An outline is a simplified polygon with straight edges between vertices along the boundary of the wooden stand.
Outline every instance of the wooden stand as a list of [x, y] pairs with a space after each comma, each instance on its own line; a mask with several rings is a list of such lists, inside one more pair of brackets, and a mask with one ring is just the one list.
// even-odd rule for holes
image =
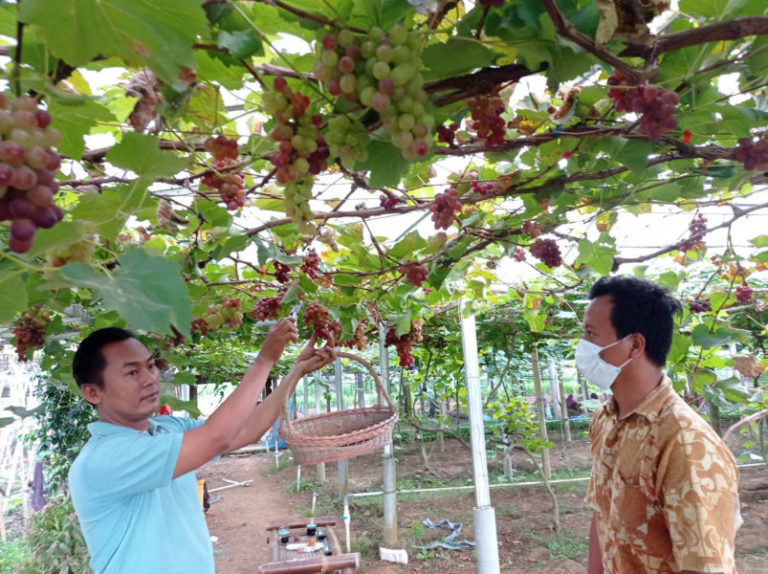
[[[257, 573], [262, 574], [308, 574], [334, 572], [345, 574], [351, 574], [360, 566], [360, 553], [343, 553], [334, 529], [337, 521], [332, 517], [320, 517], [313, 520], [318, 529], [324, 529], [326, 540], [318, 540], [314, 537], [318, 550], [311, 552], [304, 551], [309, 541], [306, 531], [308, 520], [275, 523], [271, 523], [267, 526], [268, 536], [268, 544], [272, 545], [272, 562], [258, 566]], [[288, 544], [281, 543], [278, 531], [282, 528], [286, 528], [290, 531]], [[324, 550], [326, 545], [331, 554], [327, 556]]]

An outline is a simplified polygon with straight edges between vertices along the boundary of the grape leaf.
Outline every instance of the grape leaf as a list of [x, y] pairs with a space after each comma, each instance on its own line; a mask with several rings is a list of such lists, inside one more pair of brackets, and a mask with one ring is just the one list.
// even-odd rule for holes
[[178, 264], [163, 257], [150, 255], [138, 248], [127, 252], [120, 257], [118, 270], [108, 276], [85, 264], [76, 263], [63, 266], [60, 271], [62, 277], [78, 286], [93, 289], [100, 293], [106, 306], [115, 310], [134, 327], [153, 333], [161, 333], [172, 334], [171, 325], [175, 325], [181, 333], [190, 333], [191, 315], [187, 286], [182, 277]]
[[48, 105], [48, 110], [52, 117], [52, 126], [61, 132], [62, 139], [57, 148], [60, 153], [72, 159], [81, 159], [85, 148], [84, 136], [90, 133], [92, 128], [100, 122], [113, 122], [117, 120], [109, 109], [93, 99], [84, 99], [73, 102], [62, 103], [60, 99], [50, 98]]
[[123, 137], [122, 141], [116, 145], [108, 152], [106, 159], [116, 166], [128, 169], [143, 177], [152, 179], [174, 175], [188, 166], [189, 162], [186, 158], [181, 158], [168, 151], [164, 151], [159, 148], [159, 138], [151, 136], [128, 131]]
[[264, 55], [263, 45], [261, 39], [255, 31], [249, 28], [232, 32], [224, 30], [219, 33], [217, 44], [220, 48], [226, 48], [231, 56], [239, 59], [248, 58], [255, 55], [259, 56]]
[[59, 0], [52, 2], [45, 0], [27, 0], [19, 6], [20, 20], [39, 27], [42, 36], [46, 38], [52, 53], [72, 66], [83, 65], [96, 58], [115, 55], [132, 64], [147, 63], [160, 78], [175, 86], [182, 84], [177, 80], [182, 67], [194, 68], [193, 45], [198, 35], [205, 36], [208, 29], [205, 13], [200, 2], [181, 2], [173, 0]]
[[455, 37], [450, 39], [445, 43], [434, 44], [426, 48], [422, 54], [422, 58], [425, 67], [430, 69], [431, 73], [424, 73], [426, 79], [450, 77], [474, 70], [492, 64], [498, 56], [496, 52], [470, 38]]
[[124, 226], [129, 216], [135, 213], [147, 203], [147, 182], [140, 179], [129, 185], [121, 186], [115, 189], [105, 190], [101, 193], [90, 193], [84, 194], [72, 212], [72, 216], [93, 224], [94, 229], [101, 237], [113, 242]]
[[363, 162], [359, 162], [355, 164], [356, 169], [370, 170], [370, 176], [369, 185], [374, 188], [397, 185], [403, 175], [409, 167], [409, 162], [403, 158], [401, 150], [388, 142], [376, 141], [372, 141], [369, 146], [368, 151], [368, 159]]
[[18, 312], [24, 311], [28, 306], [27, 291], [21, 275], [17, 273], [11, 274], [6, 268], [0, 275], [0, 321], [5, 322], [10, 322]]

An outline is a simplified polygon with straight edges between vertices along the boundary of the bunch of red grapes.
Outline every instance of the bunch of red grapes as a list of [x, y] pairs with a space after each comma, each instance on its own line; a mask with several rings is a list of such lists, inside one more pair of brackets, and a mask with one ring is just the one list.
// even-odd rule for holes
[[274, 259], [273, 264], [275, 271], [275, 278], [279, 283], [284, 284], [290, 281], [291, 267], [280, 262]]
[[504, 101], [497, 95], [492, 95], [488, 96], [484, 95], [473, 98], [467, 101], [469, 109], [471, 113], [471, 118], [467, 123], [468, 128], [477, 132], [477, 137], [485, 142], [486, 147], [496, 147], [503, 144], [506, 131], [506, 122], [501, 116], [505, 109]]
[[265, 297], [257, 301], [254, 310], [249, 313], [249, 316], [261, 321], [273, 320], [277, 319], [282, 309], [281, 300], [282, 302], [282, 296], [276, 296], [274, 297]]
[[673, 116], [680, 99], [677, 93], [656, 86], [636, 85], [617, 71], [608, 80], [609, 89], [608, 94], [614, 101], [615, 109], [619, 112], [633, 112], [641, 115], [639, 122], [640, 127], [650, 140], [656, 140], [660, 138], [663, 132], [671, 130], [677, 127], [679, 121]]
[[680, 250], [684, 252], [702, 246], [703, 242], [702, 241], [707, 229], [706, 225], [707, 219], [700, 213], [698, 213], [689, 224], [690, 237], [681, 245]]
[[317, 278], [319, 270], [319, 264], [321, 259], [314, 249], [308, 249], [303, 258], [303, 263], [301, 266], [301, 270], [308, 276], [313, 279]]
[[6, 95], [0, 93], [0, 221], [8, 220], [12, 222], [10, 228], [9, 248], [16, 253], [26, 253], [31, 248], [37, 228], [50, 228], [63, 219], [63, 211], [52, 202], [59, 188], [55, 177], [61, 162], [61, 156], [53, 149], [61, 140], [61, 132], [50, 126], [51, 116], [46, 110], [39, 107], [36, 99], [24, 96], [9, 101]]
[[454, 187], [450, 187], [445, 193], [436, 195], [434, 201], [430, 207], [432, 214], [431, 218], [435, 225], [435, 229], [449, 229], [458, 218], [457, 213], [461, 211], [462, 206], [458, 199], [458, 192]]
[[442, 125], [438, 125], [436, 129], [438, 137], [438, 141], [450, 145], [454, 145], [455, 143], [456, 132], [458, 131], [459, 125], [455, 123], [452, 123], [448, 126]]
[[13, 332], [15, 339], [16, 350], [19, 362], [28, 362], [28, 353], [35, 350], [43, 347], [45, 340], [45, 326], [50, 320], [50, 315], [39, 305], [22, 313], [20, 317], [14, 326]]
[[691, 312], [695, 313], [708, 312], [712, 311], [712, 308], [710, 298], [698, 298], [690, 302], [689, 305]]
[[406, 368], [410, 368], [414, 363], [414, 359], [412, 353], [412, 344], [422, 341], [421, 326], [415, 323], [411, 323], [411, 331], [398, 337], [394, 326], [388, 329], [385, 342], [387, 346], [394, 345], [399, 359], [399, 366]]
[[203, 337], [212, 331], [212, 330], [207, 321], [203, 318], [198, 317], [193, 319], [191, 325], [191, 332], [199, 332]]
[[530, 247], [530, 253], [535, 257], [543, 262], [550, 268], [554, 268], [560, 266], [563, 262], [559, 248], [555, 241], [550, 239], [537, 239]]
[[331, 319], [327, 308], [317, 303], [309, 303], [305, 311], [304, 318], [305, 324], [313, 328], [313, 332], [319, 339], [323, 339], [334, 345], [338, 339], [342, 331], [341, 322]]
[[420, 287], [427, 278], [429, 274], [428, 270], [414, 261], [410, 261], [399, 268], [400, 272], [405, 274], [409, 281], [415, 286]]
[[737, 160], [743, 162], [746, 170], [751, 170], [755, 169], [768, 170], [768, 138], [761, 138], [755, 143], [749, 138], [742, 138], [737, 141], [737, 146], [733, 153], [733, 157]]
[[736, 287], [736, 298], [738, 302], [745, 303], [751, 301], [754, 293], [752, 289], [748, 285], [745, 281], [741, 285]]
[[366, 349], [367, 345], [365, 324], [361, 321], [356, 327], [352, 339], [340, 343], [342, 347], [353, 348], [363, 352]]
[[214, 171], [204, 175], [201, 181], [208, 188], [216, 189], [228, 210], [236, 210], [244, 206], [245, 198], [245, 193], [243, 189], [244, 180], [241, 174], [230, 172], [233, 167], [239, 164], [239, 155], [237, 141], [233, 139], [229, 139], [223, 134], [216, 137], [210, 137], [205, 140], [204, 149], [213, 155], [212, 167]]

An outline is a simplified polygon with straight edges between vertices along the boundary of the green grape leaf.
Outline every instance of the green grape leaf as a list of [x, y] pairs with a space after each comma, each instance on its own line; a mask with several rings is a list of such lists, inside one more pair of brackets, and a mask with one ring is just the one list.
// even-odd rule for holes
[[402, 155], [402, 151], [389, 142], [376, 141], [372, 141], [368, 147], [368, 159], [363, 162], [359, 162], [355, 164], [356, 169], [367, 170], [371, 170], [369, 182], [370, 187], [374, 188], [397, 185], [403, 175], [407, 170], [410, 164]]
[[604, 232], [600, 236], [597, 241], [592, 242], [585, 238], [578, 243], [579, 254], [576, 261], [578, 263], [584, 263], [602, 275], [610, 274], [613, 262], [613, 259], [617, 252], [615, 241], [611, 236]]
[[129, 216], [149, 204], [149, 197], [147, 191], [148, 184], [145, 180], [139, 179], [128, 185], [121, 185], [114, 189], [105, 190], [101, 193], [87, 193], [83, 195], [78, 203], [72, 211], [72, 217], [91, 223], [94, 231], [107, 240], [114, 241], [118, 234], [122, 231]]
[[90, 133], [92, 128], [96, 126], [101, 122], [113, 122], [117, 119], [107, 107], [99, 103], [94, 99], [85, 99], [63, 103], [59, 99], [51, 98], [48, 104], [48, 110], [52, 117], [51, 126], [61, 131], [62, 139], [57, 148], [61, 154], [72, 159], [81, 159], [85, 148], [84, 136]]
[[236, 58], [241, 59], [249, 58], [254, 55], [263, 57], [264, 53], [263, 45], [261, 39], [253, 29], [249, 28], [232, 32], [223, 30], [219, 33], [217, 43], [218, 47], [227, 49], [230, 55]]
[[180, 158], [169, 151], [164, 151], [159, 148], [159, 138], [133, 132], [127, 132], [120, 143], [111, 148], [105, 158], [115, 166], [130, 170], [143, 177], [154, 179], [173, 175], [186, 168], [190, 164], [186, 158]]
[[178, 78], [183, 67], [193, 68], [195, 63], [193, 46], [198, 36], [205, 36], [208, 29], [207, 19], [200, 3], [173, 0], [59, 0], [52, 2], [45, 0], [27, 0], [19, 6], [20, 20], [39, 27], [40, 33], [47, 41], [52, 53], [72, 66], [80, 66], [100, 57], [117, 56], [131, 64], [148, 64], [161, 79], [174, 86], [183, 86]]
[[24, 281], [19, 273], [10, 273], [8, 269], [4, 269], [0, 275], [0, 321], [6, 323], [11, 321], [17, 313], [24, 311], [28, 308], [28, 299], [26, 286]]
[[426, 247], [427, 243], [419, 234], [417, 231], [412, 231], [387, 251], [387, 256], [398, 259], [408, 256], [413, 257], [414, 252], [418, 251]]
[[60, 271], [62, 277], [77, 286], [93, 289], [101, 294], [105, 306], [115, 310], [133, 326], [151, 333], [159, 333], [172, 334], [171, 325], [175, 325], [181, 333], [190, 333], [191, 313], [187, 287], [182, 277], [178, 264], [163, 257], [150, 255], [139, 249], [132, 249], [121, 256], [117, 270], [109, 276], [99, 272], [88, 265], [76, 263], [63, 266]]
[[430, 79], [438, 77], [443, 78], [462, 74], [492, 64], [497, 58], [498, 54], [473, 38], [455, 37], [444, 43], [439, 43], [428, 46], [423, 52], [422, 57], [424, 64], [432, 73], [425, 73], [425, 78]]

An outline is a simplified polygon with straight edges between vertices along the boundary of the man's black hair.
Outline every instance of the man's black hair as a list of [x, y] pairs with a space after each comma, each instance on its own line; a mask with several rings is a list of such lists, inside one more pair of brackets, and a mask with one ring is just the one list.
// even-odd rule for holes
[[101, 352], [102, 348], [109, 344], [135, 338], [132, 332], [118, 327], [108, 327], [94, 331], [81, 342], [73, 358], [73, 375], [79, 387], [86, 383], [91, 383], [103, 388], [103, 371], [106, 365], [106, 361]]
[[672, 296], [668, 290], [648, 280], [630, 276], [610, 276], [599, 279], [590, 290], [589, 298], [594, 299], [603, 296], [609, 296], [613, 304], [610, 315], [610, 319], [619, 339], [638, 332], [642, 334], [646, 340], [645, 352], [649, 360], [658, 367], [664, 367], [671, 345], [674, 327], [674, 315], [682, 310], [680, 302]]

